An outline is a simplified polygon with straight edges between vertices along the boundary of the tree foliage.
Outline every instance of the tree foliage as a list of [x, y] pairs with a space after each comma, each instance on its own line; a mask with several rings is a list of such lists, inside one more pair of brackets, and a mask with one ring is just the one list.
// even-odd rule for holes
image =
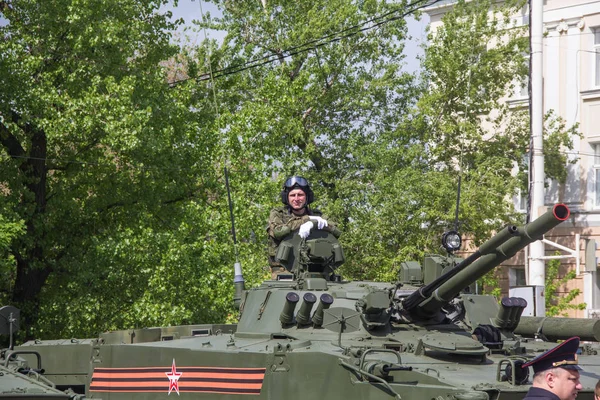
[[[111, 2], [56, 0], [43, 2], [22, 0], [2, 3], [2, 16], [9, 22], [1, 28], [0, 60], [0, 142], [3, 151], [0, 177], [2, 213], [10, 224], [23, 223], [23, 233], [14, 235], [8, 251], [10, 291], [4, 293], [3, 302], [10, 302], [22, 309], [28, 336], [52, 333], [91, 335], [101, 329], [155, 321], [159, 316], [168, 322], [174, 311], [163, 314], [148, 309], [135, 315], [136, 309], [150, 300], [143, 296], [154, 296], [169, 309], [176, 295], [170, 286], [169, 272], [193, 270], [195, 277], [202, 274], [198, 264], [208, 267], [221, 261], [221, 245], [208, 235], [206, 223], [194, 231], [194, 221], [208, 217], [210, 213], [195, 214], [198, 209], [214, 211], [215, 184], [214, 159], [215, 138], [202, 132], [213, 127], [209, 111], [202, 120], [195, 117], [202, 109], [202, 94], [182, 86], [176, 92], [168, 87], [162, 62], [177, 54], [178, 48], [168, 41], [175, 24], [157, 10], [165, 2], [156, 0]], [[192, 242], [189, 251], [182, 251], [187, 242]]]
[[[368, 158], [373, 162], [372, 172], [365, 181], [365, 190], [358, 192], [369, 196], [362, 215], [354, 217], [356, 232], [350, 232], [353, 246], [360, 251], [357, 264], [351, 266], [361, 277], [374, 278], [385, 275], [390, 278], [399, 261], [421, 257], [425, 252], [438, 251], [440, 233], [451, 228], [458, 228], [464, 234], [472, 235], [477, 244], [513, 216], [513, 208], [508, 199], [518, 185], [512, 171], [527, 147], [527, 133], [510, 125], [492, 110], [502, 110], [501, 99], [509, 93], [514, 84], [514, 77], [524, 73], [522, 52], [526, 44], [517, 30], [509, 31], [502, 29], [512, 8], [495, 9], [495, 3], [487, 1], [465, 3], [460, 1], [443, 19], [444, 24], [429, 36], [429, 43], [422, 61], [422, 90], [416, 102], [399, 125], [382, 133], [369, 148]], [[460, 191], [458, 218], [455, 218], [459, 185]], [[363, 235], [364, 226], [369, 226], [369, 234]]]
[[[373, 153], [373, 144], [402, 124], [421, 89], [413, 76], [402, 71], [404, 41], [406, 37], [406, 23], [401, 16], [411, 10], [404, 2], [390, 4], [375, 0], [355, 2], [336, 0], [306, 2], [282, 1], [268, 2], [264, 5], [257, 1], [216, 2], [222, 7], [223, 17], [208, 26], [228, 32], [214, 70], [221, 70], [230, 65], [246, 65], [254, 60], [270, 61], [264, 65], [220, 78], [215, 82], [216, 87], [236, 88], [232, 91], [220, 89], [217, 93], [225, 144], [223, 157], [228, 159], [238, 180], [245, 183], [236, 194], [250, 215], [259, 215], [258, 226], [264, 226], [270, 208], [275, 205], [281, 182], [287, 175], [302, 174], [311, 181], [317, 192], [317, 205], [340, 224], [347, 239], [357, 223], [356, 218], [372, 205], [368, 192], [372, 172], [379, 167]], [[261, 243], [254, 250], [264, 252], [264, 232], [259, 232]], [[350, 244], [347, 251], [349, 260], [355, 257]], [[376, 258], [377, 248], [370, 254]]]
[[[559, 276], [560, 268], [560, 259], [553, 259], [548, 262], [546, 266], [545, 289], [545, 300], [546, 315], [550, 317], [555, 316], [559, 316], [568, 317], [567, 310], [583, 310], [587, 307], [586, 303], [581, 303], [573, 304], [574, 301], [581, 293], [580, 289], [572, 289], [568, 291], [566, 295], [559, 295], [559, 289], [569, 281], [576, 278], [576, 271], [573, 270], [569, 271], [561, 277]], [[554, 254], [558, 255], [561, 253], [557, 252]]]

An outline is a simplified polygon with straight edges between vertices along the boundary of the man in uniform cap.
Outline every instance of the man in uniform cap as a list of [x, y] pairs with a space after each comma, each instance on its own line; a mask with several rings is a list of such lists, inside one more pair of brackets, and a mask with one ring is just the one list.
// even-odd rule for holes
[[532, 366], [534, 373], [532, 386], [529, 390], [524, 400], [540, 400], [544, 399], [553, 400], [574, 400], [582, 388], [579, 378], [581, 369], [578, 365], [577, 356], [580, 341], [579, 337], [572, 337], [552, 349], [545, 352], [522, 366], [524, 368]]

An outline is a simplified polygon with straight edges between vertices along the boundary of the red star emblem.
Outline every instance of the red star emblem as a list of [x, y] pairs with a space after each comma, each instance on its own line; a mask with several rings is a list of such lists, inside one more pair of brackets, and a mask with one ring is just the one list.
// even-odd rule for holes
[[180, 377], [181, 377], [183, 373], [179, 372], [176, 371], [176, 366], [174, 358], [171, 369], [171, 372], [165, 372], [165, 373], [169, 380], [169, 388], [168, 395], [170, 395], [171, 391], [174, 389], [177, 393], [179, 396], [179, 390], [178, 381]]

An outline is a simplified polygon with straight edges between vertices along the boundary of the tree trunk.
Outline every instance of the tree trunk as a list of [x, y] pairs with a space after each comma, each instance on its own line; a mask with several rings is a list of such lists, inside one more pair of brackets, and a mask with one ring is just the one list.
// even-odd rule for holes
[[[39, 295], [52, 269], [45, 260], [45, 252], [43, 246], [46, 227], [45, 221], [47, 185], [47, 139], [44, 131], [36, 129], [29, 124], [21, 125], [27, 137], [31, 137], [31, 147], [28, 154], [17, 138], [4, 126], [0, 126], [1, 142], [8, 154], [20, 162], [19, 171], [23, 177], [24, 187], [21, 203], [23, 211], [21, 215], [25, 221], [26, 233], [24, 240], [15, 241], [11, 249], [17, 262], [16, 278], [12, 295], [12, 301], [15, 306], [21, 309], [22, 325], [25, 330], [26, 339], [32, 339], [34, 327], [38, 319], [39, 301]], [[29, 191], [33, 196], [25, 194]]]

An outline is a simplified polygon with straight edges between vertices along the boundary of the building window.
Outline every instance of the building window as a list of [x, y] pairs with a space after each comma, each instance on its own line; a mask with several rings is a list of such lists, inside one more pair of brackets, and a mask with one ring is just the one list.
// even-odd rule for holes
[[600, 207], [600, 143], [593, 143], [592, 146], [594, 150], [594, 162], [593, 166], [594, 172], [594, 207]]
[[[529, 87], [528, 89], [529, 81], [529, 75], [524, 76], [522, 80], [519, 80], [515, 86], [515, 97], [518, 99], [528, 98], [529, 94]], [[529, 65], [530, 57], [528, 53], [525, 57], [524, 63], [527, 70], [529, 70]]]
[[523, 53], [523, 65], [522, 63], [523, 71], [527, 73], [515, 80], [514, 89], [514, 99], [518, 100], [522, 100], [528, 98], [529, 94], [529, 82], [530, 60], [530, 53]]
[[527, 192], [519, 189], [517, 196], [517, 211], [519, 212], [526, 213], [528, 209], [527, 205], [528, 195], [527, 197]]
[[520, 286], [525, 286], [526, 284], [525, 269], [523, 268], [509, 268], [509, 286], [510, 288]]
[[529, 9], [528, 5], [526, 5], [521, 8], [520, 13], [515, 15], [511, 18], [513, 27], [514, 26], [528, 26], [529, 24]]
[[529, 81], [529, 77], [527, 77], [524, 82], [521, 82], [519, 86], [520, 86], [517, 93], [517, 97], [522, 98], [526, 98], [529, 96], [528, 85]]
[[515, 199], [514, 204], [517, 211], [525, 214], [528, 210], [528, 177], [527, 172], [529, 169], [530, 164], [530, 160], [529, 153], [525, 153], [523, 156], [522, 161], [520, 168], [522, 168], [521, 173], [520, 171], [522, 182], [522, 188], [518, 190]]
[[600, 28], [598, 28], [594, 30], [594, 41], [595, 61], [595, 86], [600, 86]]

